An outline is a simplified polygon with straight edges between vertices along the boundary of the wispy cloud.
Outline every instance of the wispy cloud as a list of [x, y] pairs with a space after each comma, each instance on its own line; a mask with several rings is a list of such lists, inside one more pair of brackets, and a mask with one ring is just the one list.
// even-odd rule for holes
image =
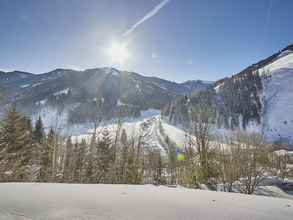
[[136, 28], [149, 19], [155, 15], [169, 2], [171, 1], [169, 0], [164, 0], [159, 4], [157, 5], [150, 11], [141, 19], [130, 28], [124, 32], [122, 36], [125, 37], [133, 32]]
[[274, 0], [268, 0], [268, 5], [267, 9], [266, 16], [263, 28], [264, 37], [263, 41], [264, 45], [265, 46], [269, 37], [269, 30], [270, 24], [273, 8]]
[[274, 4], [273, 0], [269, 0], [267, 11], [267, 12], [264, 28], [266, 33], [266, 35], [270, 24], [270, 22], [272, 13], [273, 5]]

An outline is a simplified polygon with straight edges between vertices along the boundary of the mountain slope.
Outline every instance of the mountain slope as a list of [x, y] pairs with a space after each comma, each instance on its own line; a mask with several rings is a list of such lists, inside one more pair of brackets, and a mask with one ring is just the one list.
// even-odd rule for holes
[[211, 84], [200, 81], [191, 81], [187, 83], [176, 83], [154, 77], [147, 77], [136, 73], [123, 71], [112, 68], [97, 68], [83, 71], [78, 71], [66, 69], [57, 69], [47, 73], [35, 75], [35, 74], [20, 72], [0, 73], [0, 86], [3, 90], [1, 103], [2, 105], [2, 114], [9, 104], [14, 103], [18, 109], [31, 116], [35, 119], [40, 115], [44, 120], [46, 126], [68, 131], [75, 126], [83, 126], [90, 127], [89, 124], [95, 121], [98, 113], [103, 116], [102, 120], [109, 120], [119, 117], [139, 117], [143, 111], [150, 109], [155, 109], [159, 110], [174, 99], [206, 88]]
[[163, 114], [169, 123], [182, 125], [187, 128], [190, 126], [190, 118], [189, 113], [191, 108], [198, 103], [198, 100], [207, 97], [206, 102], [210, 103], [211, 108], [214, 108], [216, 112], [214, 116], [215, 123], [215, 127], [221, 129], [244, 129], [250, 131], [255, 131], [263, 133], [270, 141], [293, 142], [293, 86], [293, 45], [290, 45], [277, 53], [257, 63], [250, 66], [239, 73], [229, 78], [225, 78], [216, 82], [214, 87], [203, 92], [192, 96], [187, 100], [181, 97], [164, 109]]

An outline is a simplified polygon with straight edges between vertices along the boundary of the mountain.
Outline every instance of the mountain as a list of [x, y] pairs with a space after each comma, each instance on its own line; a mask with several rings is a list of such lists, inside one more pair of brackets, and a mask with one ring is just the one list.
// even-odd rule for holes
[[246, 68], [237, 74], [217, 81], [214, 85], [206, 90], [193, 95], [189, 99], [185, 98], [178, 98], [164, 108], [162, 113], [168, 122], [178, 126], [179, 125], [189, 129], [191, 120], [189, 112], [200, 100], [209, 105], [214, 111], [213, 117], [216, 129], [238, 129], [261, 132], [266, 136], [268, 140], [275, 142], [293, 142], [293, 53], [293, 44], [289, 46], [267, 58]]
[[120, 71], [113, 68], [98, 68], [81, 71], [66, 69], [59, 69], [43, 74], [35, 74], [17, 71], [11, 72], [0, 72], [0, 85], [2, 98], [0, 112], [4, 112], [5, 108], [12, 103], [21, 111], [31, 116], [34, 120], [40, 115], [43, 119], [47, 127], [54, 127], [69, 131], [76, 127], [92, 127], [91, 123], [96, 120], [97, 111], [100, 111], [103, 120], [107, 121], [116, 118], [134, 118], [151, 111], [159, 110], [176, 98], [182, 97], [206, 89], [213, 82], [194, 81], [190, 81], [183, 83], [178, 83], [172, 82], [155, 77], [148, 77], [132, 72]]

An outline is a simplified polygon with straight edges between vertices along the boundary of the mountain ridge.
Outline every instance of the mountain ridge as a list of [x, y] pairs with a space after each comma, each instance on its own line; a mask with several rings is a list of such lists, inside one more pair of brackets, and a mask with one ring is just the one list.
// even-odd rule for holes
[[[195, 92], [206, 89], [211, 84], [198, 81], [187, 82], [188, 84], [173, 82], [156, 77], [147, 77], [134, 72], [120, 71], [114, 68], [93, 68], [82, 71], [61, 68], [42, 74], [35, 74], [19, 72], [0, 73], [0, 85], [3, 89], [2, 93], [4, 98], [1, 102], [2, 106], [1, 113], [12, 103], [21, 111], [34, 119], [39, 116], [43, 116], [46, 126], [52, 126], [54, 119], [50, 115], [58, 115], [58, 121], [60, 121], [63, 127], [68, 127], [69, 125], [84, 124], [94, 120], [96, 116], [98, 109], [103, 116], [103, 120], [109, 120], [120, 117], [139, 117], [143, 111], [150, 109], [155, 109], [160, 110], [165, 105], [180, 96], [189, 95]], [[102, 107], [97, 106], [102, 99], [103, 101]]]
[[276, 53], [256, 63], [249, 66], [238, 73], [229, 77], [224, 78], [215, 82], [213, 86], [207, 91], [191, 96], [190, 99], [179, 98], [165, 108], [162, 114], [168, 122], [174, 125], [179, 125], [189, 129], [191, 118], [189, 114], [192, 108], [198, 104], [198, 100], [205, 100], [214, 111], [213, 115], [215, 126], [219, 131], [223, 130], [233, 130], [238, 129], [262, 133], [269, 141], [286, 143], [293, 142], [293, 136], [291, 133], [293, 129], [293, 115], [289, 112], [293, 112], [293, 45], [289, 45]]

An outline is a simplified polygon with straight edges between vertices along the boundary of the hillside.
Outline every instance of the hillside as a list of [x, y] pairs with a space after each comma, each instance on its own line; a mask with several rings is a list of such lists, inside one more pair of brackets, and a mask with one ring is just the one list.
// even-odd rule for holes
[[0, 87], [2, 88], [1, 113], [3, 113], [5, 108], [13, 102], [19, 110], [30, 116], [35, 120], [38, 116], [42, 117], [47, 127], [51, 127], [71, 133], [72, 127], [92, 127], [91, 123], [95, 121], [98, 113], [102, 116], [101, 120], [108, 121], [118, 117], [123, 118], [127, 117], [134, 118], [140, 117], [145, 110], [152, 109], [160, 110], [165, 105], [178, 97], [190, 94], [197, 91], [206, 89], [211, 83], [199, 81], [190, 81], [183, 83], [177, 83], [154, 77], [147, 77], [136, 73], [123, 71], [112, 68], [98, 68], [79, 71], [64, 69], [59, 69], [43, 74], [36, 74], [14, 71], [16, 72], [0, 72]]
[[212, 88], [198, 94], [191, 95], [190, 99], [181, 98], [177, 99], [171, 104], [164, 109], [163, 114], [166, 120], [170, 123], [188, 128], [191, 120], [189, 113], [191, 109], [201, 101], [210, 106], [214, 111], [214, 120], [215, 128], [220, 130], [227, 129], [229, 130], [238, 129], [263, 133], [270, 141], [275, 141], [288, 143], [293, 141], [292, 131], [293, 127], [293, 117], [291, 113], [293, 110], [293, 89], [292, 85], [293, 81], [293, 45], [290, 45], [277, 53], [257, 63], [250, 66], [239, 73], [228, 78], [217, 81]]

